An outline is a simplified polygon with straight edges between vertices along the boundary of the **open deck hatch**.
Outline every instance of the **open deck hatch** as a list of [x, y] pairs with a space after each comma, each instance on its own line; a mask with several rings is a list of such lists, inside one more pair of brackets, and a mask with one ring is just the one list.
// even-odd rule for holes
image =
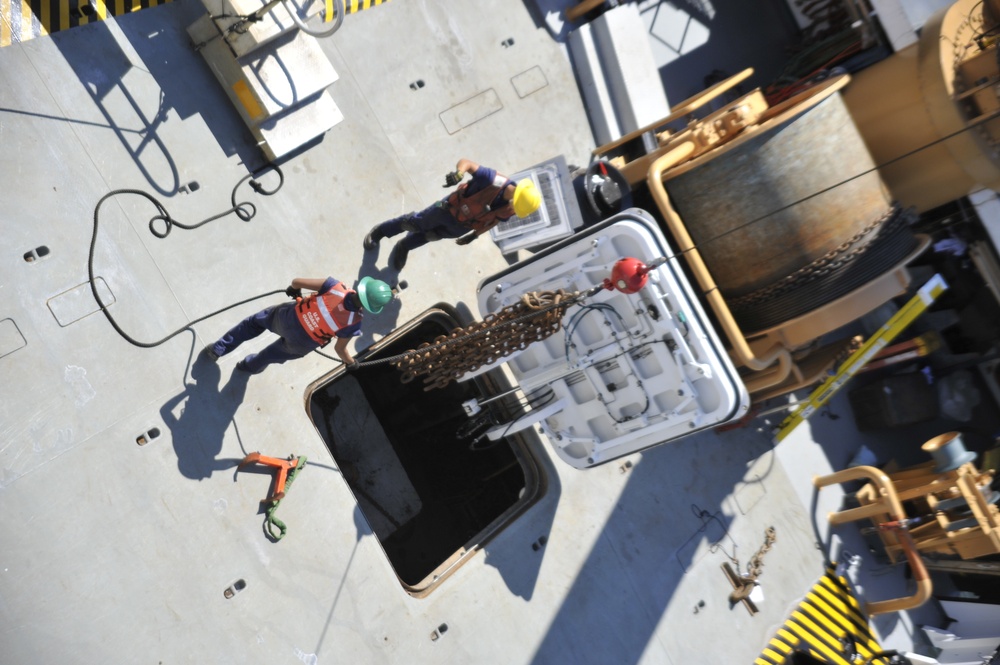
[[[520, 436], [505, 437], [482, 450], [473, 445], [473, 436], [460, 434], [469, 421], [462, 404], [466, 400], [492, 397], [511, 388], [499, 370], [474, 379], [427, 391], [419, 379], [403, 384], [398, 370], [387, 364], [368, 366], [353, 375], [340, 368], [315, 382], [307, 392], [309, 414], [349, 485], [362, 511], [405, 589], [414, 596], [426, 594], [487, 540], [542, 495], [542, 484], [537, 465]], [[373, 346], [365, 361], [395, 355], [429, 342], [460, 325], [456, 310], [441, 304], [404, 325]]]

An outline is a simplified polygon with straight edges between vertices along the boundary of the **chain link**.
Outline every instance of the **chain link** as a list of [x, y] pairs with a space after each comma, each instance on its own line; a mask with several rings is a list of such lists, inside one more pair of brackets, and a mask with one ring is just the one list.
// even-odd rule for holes
[[756, 585], [756, 581], [762, 571], [763, 565], [763, 557], [769, 551], [776, 540], [776, 530], [772, 525], [765, 530], [765, 541], [759, 549], [749, 561], [747, 574], [741, 577], [741, 585], [734, 589], [730, 596], [731, 602], [738, 602], [748, 597]]
[[730, 308], [741, 309], [752, 307], [775, 298], [835, 272], [856, 259], [870, 247], [870, 242], [861, 242], [864, 238], [878, 231], [883, 234], [892, 233], [908, 219], [908, 215], [900, 214], [900, 208], [895, 204], [885, 213], [854, 236], [818, 259], [768, 286], [730, 301]]
[[392, 360], [391, 364], [402, 372], [401, 382], [406, 383], [424, 374], [424, 391], [444, 387], [452, 381], [523, 349], [535, 342], [543, 340], [560, 330], [566, 309], [580, 300], [583, 293], [556, 290], [524, 293], [519, 301], [487, 316], [481, 321], [462, 328], [455, 328], [450, 334], [438, 336], [432, 343], [425, 342], [418, 348]]
[[763, 566], [763, 556], [769, 551], [776, 540], [776, 530], [772, 525], [765, 530], [765, 541], [755, 555], [751, 559], [748, 565], [748, 577], [754, 581], [761, 574]]

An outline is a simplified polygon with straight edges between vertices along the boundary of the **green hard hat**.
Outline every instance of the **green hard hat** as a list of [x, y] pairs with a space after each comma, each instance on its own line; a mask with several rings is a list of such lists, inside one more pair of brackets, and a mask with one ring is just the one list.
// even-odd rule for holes
[[385, 305], [392, 301], [394, 296], [391, 287], [385, 282], [366, 276], [360, 280], [357, 290], [361, 302], [364, 309], [373, 314], [377, 314], [381, 312]]

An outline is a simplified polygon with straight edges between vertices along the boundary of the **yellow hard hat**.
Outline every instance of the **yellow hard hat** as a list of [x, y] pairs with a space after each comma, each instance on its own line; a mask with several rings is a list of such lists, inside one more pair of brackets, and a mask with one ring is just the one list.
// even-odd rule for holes
[[521, 218], [526, 218], [537, 210], [541, 203], [541, 197], [540, 193], [532, 180], [528, 179], [524, 179], [517, 184], [513, 195], [512, 204], [516, 215]]

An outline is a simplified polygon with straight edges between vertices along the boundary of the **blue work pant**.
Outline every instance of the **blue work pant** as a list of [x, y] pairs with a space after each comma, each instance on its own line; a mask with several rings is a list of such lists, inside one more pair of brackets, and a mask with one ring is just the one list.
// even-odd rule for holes
[[406, 230], [407, 234], [399, 243], [408, 250], [412, 250], [424, 245], [428, 242], [444, 238], [457, 238], [469, 232], [472, 228], [460, 224], [450, 212], [445, 201], [439, 201], [421, 211], [408, 213], [384, 222], [378, 226], [383, 237], [392, 237]]
[[247, 370], [255, 374], [262, 372], [268, 365], [284, 363], [288, 360], [302, 357], [320, 346], [302, 327], [294, 311], [294, 303], [284, 303], [263, 310], [246, 318], [227, 332], [213, 345], [213, 349], [220, 357], [232, 351], [245, 342], [258, 336], [267, 330], [279, 335], [279, 339], [273, 342], [257, 354], [250, 354], [243, 359]]

